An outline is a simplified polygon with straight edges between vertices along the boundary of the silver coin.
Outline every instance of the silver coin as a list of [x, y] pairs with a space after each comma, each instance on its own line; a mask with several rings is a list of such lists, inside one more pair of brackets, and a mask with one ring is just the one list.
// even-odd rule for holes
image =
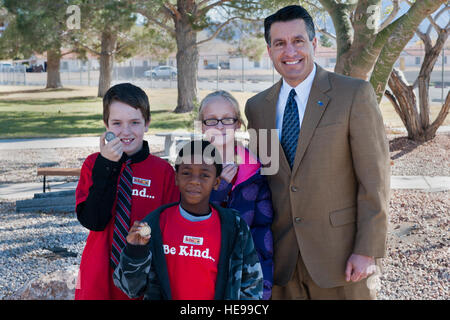
[[105, 136], [106, 141], [108, 142], [112, 140], [116, 137], [114, 133], [112, 132], [107, 132]]
[[146, 237], [150, 235], [151, 234], [151, 230], [150, 226], [146, 225], [145, 225], [141, 226], [141, 227], [139, 231], [139, 233], [142, 237]]

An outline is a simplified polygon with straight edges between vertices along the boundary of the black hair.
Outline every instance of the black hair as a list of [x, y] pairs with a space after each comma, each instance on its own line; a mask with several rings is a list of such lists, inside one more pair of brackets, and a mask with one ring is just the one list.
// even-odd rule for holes
[[195, 157], [196, 156], [201, 157], [201, 161], [196, 162], [198, 158], [194, 158], [194, 163], [201, 163], [214, 164], [216, 168], [216, 177], [220, 176], [223, 167], [222, 162], [221, 156], [219, 152], [216, 147], [209, 142], [205, 140], [193, 140], [183, 145], [178, 154], [177, 158], [175, 162], [175, 170], [178, 172], [179, 167], [185, 157], [190, 155]]
[[110, 106], [113, 101], [118, 101], [126, 104], [132, 107], [141, 111], [143, 116], [146, 123], [149, 123], [150, 119], [150, 109], [149, 100], [147, 94], [140, 88], [130, 83], [123, 83], [112, 86], [107, 91], [103, 98], [103, 120], [107, 125], [110, 111]]
[[271, 46], [270, 30], [273, 23], [278, 22], [286, 22], [298, 19], [302, 19], [305, 23], [308, 35], [310, 41], [312, 41], [315, 36], [315, 28], [314, 23], [312, 18], [306, 9], [301, 6], [297, 5], [290, 5], [292, 6], [287, 6], [279, 10], [275, 13], [265, 18], [264, 23], [264, 35], [267, 45]]

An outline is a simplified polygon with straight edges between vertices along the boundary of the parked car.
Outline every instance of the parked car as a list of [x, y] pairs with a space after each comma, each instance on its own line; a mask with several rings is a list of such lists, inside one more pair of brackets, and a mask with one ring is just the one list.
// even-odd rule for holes
[[177, 70], [175, 67], [169, 66], [158, 66], [150, 70], [145, 71], [144, 74], [145, 77], [149, 78], [151, 77], [155, 79], [160, 78], [168, 78], [172, 77], [173, 78], [177, 76]]
[[31, 65], [30, 67], [26, 68], [26, 72], [37, 72], [42, 73], [40, 72], [45, 72], [44, 67], [45, 66], [39, 65]]
[[207, 65], [206, 64], [205, 69], [215, 69], [213, 70], [221, 69], [221, 67], [214, 63], [212, 63]]
[[434, 87], [437, 88], [442, 88], [444, 84], [444, 88], [447, 88], [445, 87], [450, 86], [450, 82], [444, 81], [446, 82], [439, 81], [435, 81], [434, 83]]
[[228, 62], [220, 62], [219, 65], [221, 69], [230, 69], [230, 63]]

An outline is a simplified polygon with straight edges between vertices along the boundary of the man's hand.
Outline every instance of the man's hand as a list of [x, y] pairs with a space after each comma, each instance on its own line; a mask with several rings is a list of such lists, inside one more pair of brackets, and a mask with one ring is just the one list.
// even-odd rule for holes
[[100, 138], [100, 152], [103, 157], [111, 161], [118, 162], [121, 158], [123, 153], [123, 149], [122, 144], [119, 138], [117, 137], [107, 143], [105, 143], [105, 138], [106, 132], [104, 132]]
[[146, 245], [149, 241], [151, 237], [151, 235], [150, 234], [144, 237], [141, 235], [140, 231], [142, 227], [147, 226], [148, 226], [146, 222], [135, 221], [133, 225], [132, 225], [126, 238], [126, 239], [129, 244], [136, 245]]
[[352, 254], [348, 260], [345, 272], [347, 282], [351, 281], [356, 282], [364, 279], [376, 271], [376, 267], [374, 258], [362, 255]]

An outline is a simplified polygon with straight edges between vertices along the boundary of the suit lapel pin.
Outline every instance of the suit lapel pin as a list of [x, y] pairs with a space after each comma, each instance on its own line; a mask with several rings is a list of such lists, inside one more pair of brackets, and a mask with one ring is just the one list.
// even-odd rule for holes
[[321, 101], [319, 101], [316, 103], [320, 106], [323, 106], [325, 104]]

